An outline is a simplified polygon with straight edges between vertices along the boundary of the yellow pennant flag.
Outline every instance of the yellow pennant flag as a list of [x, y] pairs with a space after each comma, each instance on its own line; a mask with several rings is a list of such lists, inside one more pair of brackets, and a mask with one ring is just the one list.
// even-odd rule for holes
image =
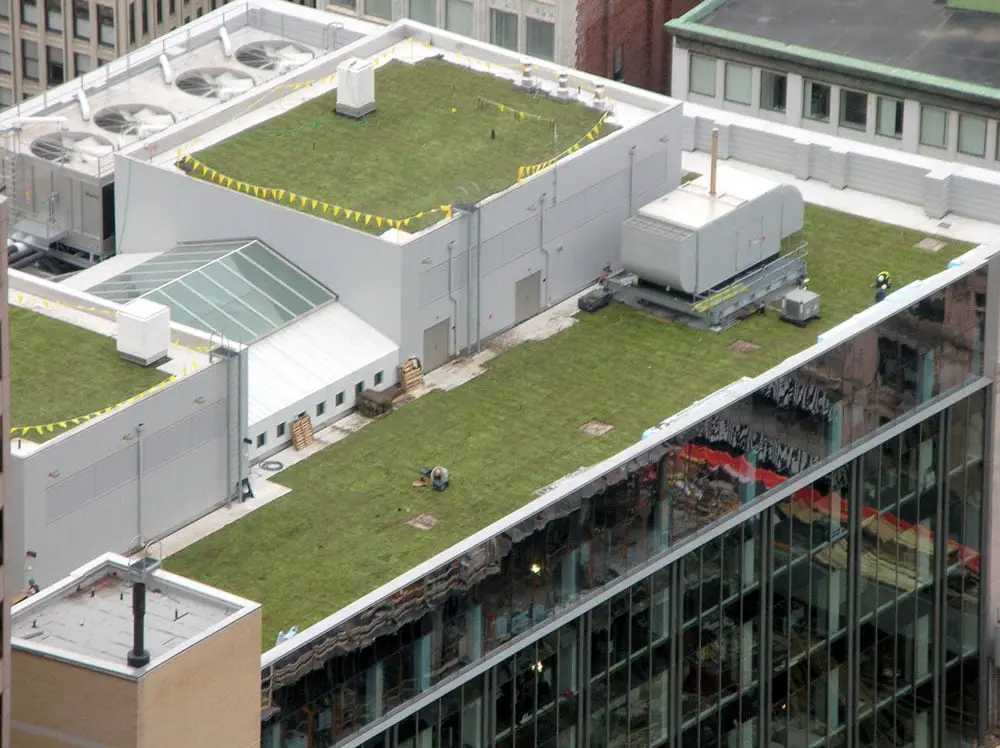
[[226, 180], [226, 185], [227, 187], [231, 187], [233, 180], [231, 177], [227, 177]]
[[311, 206], [314, 211], [316, 209], [318, 204], [318, 200], [314, 199], [311, 202]]
[[236, 187], [237, 191], [242, 191], [243, 187], [243, 183], [238, 181], [236, 183]]
[[521, 180], [524, 178], [525, 167], [522, 166], [518, 168], [518, 179]]
[[441, 208], [442, 212], [447, 216], [445, 217], [450, 218], [452, 214], [452, 205], [444, 205]]
[[[352, 212], [351, 210], [347, 210], [345, 209], [344, 213], [345, 219], [350, 220], [352, 216]], [[335, 215], [336, 217], [336, 213], [335, 211]]]
[[396, 222], [392, 219], [385, 219], [387, 225], [391, 228], [395, 228]]
[[278, 190], [276, 191], [277, 199], [280, 199], [279, 200], [284, 198], [285, 191], [283, 190]]
[[360, 222], [362, 215], [359, 211], [355, 211], [354, 214], [355, 221], [356, 223]]
[[364, 223], [366, 227], [371, 223], [373, 216], [369, 214], [366, 214]]
[[256, 185], [254, 185], [253, 190], [254, 196], [257, 197], [259, 196], [259, 192], [260, 188]]
[[289, 203], [294, 203], [297, 197], [294, 193], [289, 193]]
[[202, 175], [206, 175], [207, 174], [209, 169], [208, 169], [207, 165], [201, 164]]
[[210, 178], [213, 182], [216, 178], [217, 174], [216, 170], [212, 169], [210, 173]]
[[523, 111], [519, 111], [518, 114], [518, 119], [523, 121], [525, 117], [525, 113]]
[[593, 131], [587, 133], [586, 137], [588, 141], [592, 142], [594, 139], [595, 135]]
[[410, 218], [406, 218], [403, 222], [403, 226], [408, 227], [411, 220]]
[[305, 207], [307, 203], [307, 199], [304, 195], [300, 198], [300, 202], [303, 208], [304, 207]]
[[415, 215], [411, 217], [415, 220], [419, 220], [423, 217], [424, 213], [425, 212], [420, 212]]
[[499, 106], [499, 110], [502, 114], [505, 110], [505, 106], [502, 104], [500, 104]]
[[334, 207], [333, 205], [333, 215], [335, 218], [338, 217], [340, 212], [341, 212], [341, 208], [340, 207], [335, 205]]
[[325, 203], [323, 203], [323, 213], [324, 213], [328, 212], [329, 206], [329, 204]]
[[376, 223], [377, 227], [381, 228], [383, 222], [383, 218], [381, 217], [376, 217]]

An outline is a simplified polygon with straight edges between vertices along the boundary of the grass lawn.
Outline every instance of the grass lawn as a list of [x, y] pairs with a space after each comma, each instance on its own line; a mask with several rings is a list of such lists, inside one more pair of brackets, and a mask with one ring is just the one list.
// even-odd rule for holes
[[[594, 464], [638, 440], [643, 430], [742, 375], [756, 375], [815, 342], [818, 333], [872, 304], [871, 280], [882, 268], [892, 271], [897, 287], [946, 268], [947, 261], [970, 247], [951, 243], [933, 255], [912, 247], [924, 235], [808, 205], [803, 239], [809, 242], [810, 287], [822, 294], [823, 324], [803, 330], [769, 317], [754, 317], [719, 335], [661, 322], [614, 304], [595, 315], [580, 315], [578, 324], [546, 341], [525, 344], [495, 359], [482, 376], [452, 391], [427, 395], [276, 477], [294, 491], [168, 559], [168, 569], [264, 603], [264, 648], [272, 647], [276, 632], [296, 624], [301, 630], [528, 502], [534, 491], [582, 465]], [[420, 466], [447, 465], [453, 486], [442, 495], [410, 487]], [[581, 434], [580, 427], [590, 419], [614, 424], [614, 431], [597, 439]], [[404, 521], [422, 512], [438, 518], [438, 525], [426, 533], [409, 527]], [[746, 357], [726, 348], [737, 339], [755, 343], [759, 351]]]
[[[10, 307], [11, 389], [12, 427], [25, 427], [60, 422], [101, 410], [147, 389], [167, 378], [163, 372], [134, 365], [120, 359], [113, 339], [31, 311]], [[44, 441], [65, 431], [57, 427], [53, 431], [33, 432], [24, 438], [37, 442]]]
[[[561, 103], [543, 96], [537, 97], [513, 89], [512, 82], [437, 60], [428, 60], [416, 65], [392, 61], [375, 73], [376, 112], [359, 121], [333, 115], [337, 92], [321, 96], [228, 140], [192, 155], [210, 168], [242, 182], [282, 190], [341, 207], [396, 220], [460, 200], [455, 189], [474, 181], [485, 197], [515, 184], [519, 166], [536, 164], [555, 157], [584, 137], [600, 118], [600, 113], [579, 104]], [[285, 196], [281, 201], [303, 211], [334, 217], [298, 200], [291, 205]], [[478, 96], [504, 105], [504, 113], [492, 106], [477, 108]], [[438, 213], [410, 226], [426, 226], [442, 217]], [[555, 141], [548, 119], [556, 123]], [[192, 175], [208, 180], [197, 168]], [[527, 113], [523, 120], [516, 117], [517, 110]], [[604, 126], [602, 134], [614, 129]]]

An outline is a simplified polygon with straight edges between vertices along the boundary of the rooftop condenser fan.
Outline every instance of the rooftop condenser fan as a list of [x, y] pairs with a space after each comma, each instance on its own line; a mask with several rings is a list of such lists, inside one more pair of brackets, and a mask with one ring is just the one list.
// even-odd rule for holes
[[94, 117], [94, 121], [97, 126], [107, 131], [118, 134], [143, 137], [160, 132], [172, 125], [175, 121], [173, 115], [166, 110], [155, 106], [139, 104], [124, 105], [108, 107], [97, 112]]
[[305, 64], [312, 60], [314, 56], [308, 48], [282, 40], [253, 42], [240, 47], [236, 52], [235, 56], [239, 62], [249, 67], [262, 70], [273, 71], [281, 74]]
[[65, 133], [53, 133], [41, 136], [32, 142], [30, 147], [33, 154], [48, 161], [70, 166], [75, 165], [96, 164], [101, 157], [108, 156], [114, 152], [114, 146], [104, 138], [86, 133], [72, 132]]
[[176, 80], [177, 87], [181, 90], [195, 96], [225, 100], [241, 94], [253, 87], [254, 81], [250, 75], [241, 71], [222, 68], [196, 69], [182, 74]]

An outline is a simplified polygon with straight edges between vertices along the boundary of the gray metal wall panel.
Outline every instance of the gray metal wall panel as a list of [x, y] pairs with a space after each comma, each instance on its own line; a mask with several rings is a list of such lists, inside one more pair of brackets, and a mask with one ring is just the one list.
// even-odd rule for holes
[[506, 231], [502, 237], [504, 262], [510, 262], [527, 253], [540, 247], [541, 227], [538, 215], [530, 217]]
[[464, 288], [468, 279], [468, 252], [463, 252], [459, 254], [455, 254], [452, 258], [452, 289], [453, 293], [459, 289]]
[[[794, 141], [770, 136], [763, 132], [743, 127], [731, 126], [730, 133], [729, 156], [742, 161], [754, 160], [753, 162], [769, 168], [787, 170], [794, 159]], [[709, 141], [709, 150], [711, 145]]]
[[547, 242], [557, 239], [578, 226], [586, 222], [586, 199], [584, 193], [577, 193], [565, 199], [561, 200], [553, 206], [547, 205], [545, 212], [545, 238]]
[[[149, 538], [158, 537], [202, 515], [225, 501], [228, 495], [227, 458], [227, 366], [216, 364], [175, 382], [151, 396], [54, 439], [24, 458], [14, 457], [24, 494], [17, 499], [25, 503], [24, 518], [16, 527], [23, 530], [25, 547], [36, 551], [32, 573], [43, 587], [106, 551], [125, 551], [140, 532], [138, 521], [138, 463], [135, 442], [123, 439], [143, 423], [143, 444], [145, 465], [142, 482], [142, 534]], [[233, 392], [232, 405], [238, 407], [239, 399]]]
[[950, 206], [954, 212], [974, 218], [990, 221], [996, 221], [1000, 215], [1000, 185], [986, 183], [956, 174], [951, 177]]
[[922, 191], [921, 184], [925, 170], [903, 163], [897, 163], [871, 157], [864, 154], [852, 153], [850, 157], [849, 186], [860, 191], [881, 195], [913, 204], [922, 202]]
[[824, 146], [814, 145], [812, 149], [812, 159], [810, 176], [823, 181], [829, 183], [834, 173], [835, 168], [834, 159], [830, 149]]
[[420, 288], [420, 305], [423, 306], [447, 294], [448, 290], [448, 270], [447, 263], [442, 263], [421, 273], [419, 278]]

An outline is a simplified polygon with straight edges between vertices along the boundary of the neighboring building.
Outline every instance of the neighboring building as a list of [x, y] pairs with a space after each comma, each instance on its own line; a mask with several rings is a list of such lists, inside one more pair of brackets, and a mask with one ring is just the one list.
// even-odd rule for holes
[[684, 100], [845, 138], [992, 169], [1000, 168], [998, 125], [1000, 118], [1000, 67], [995, 54], [1000, 14], [956, 9], [943, 3], [913, 3], [902, 0], [848, 6], [831, 0], [813, 0], [792, 4], [763, 0], [709, 0], [666, 27], [674, 37], [672, 95]]
[[986, 729], [992, 637], [984, 573], [996, 579], [988, 531], [992, 476], [987, 448], [994, 430], [999, 258], [995, 249], [978, 248], [940, 274], [908, 287], [819, 337], [818, 344], [755, 379], [744, 379], [666, 421], [620, 455], [553, 486], [532, 504], [435, 560], [433, 569], [411, 572], [379, 600], [361, 602], [265, 654], [265, 691], [272, 699], [263, 741], [266, 746], [573, 746], [676, 746], [686, 748], [848, 746], [972, 747]]
[[[16, 573], [10, 561], [10, 535], [12, 531], [7, 510], [14, 501], [19, 500], [11, 491], [10, 456], [10, 340], [8, 298], [8, 266], [5, 258], [0, 263], [0, 346], [0, 431], [0, 455], [4, 456], [0, 467], [0, 628], [0, 714], [0, 748], [10, 747], [10, 692], [11, 680], [10, 617], [11, 601], [20, 585], [20, 575]], [[7, 227], [7, 199], [3, 196], [0, 200], [0, 236], [5, 236]]]
[[112, 748], [150, 748], [173, 745], [259, 747], [259, 696], [255, 681], [259, 667], [260, 605], [162, 571], [146, 556], [130, 559], [108, 553], [18, 605], [13, 617], [15, 699], [11, 718], [15, 745], [26, 748], [66, 745]]

